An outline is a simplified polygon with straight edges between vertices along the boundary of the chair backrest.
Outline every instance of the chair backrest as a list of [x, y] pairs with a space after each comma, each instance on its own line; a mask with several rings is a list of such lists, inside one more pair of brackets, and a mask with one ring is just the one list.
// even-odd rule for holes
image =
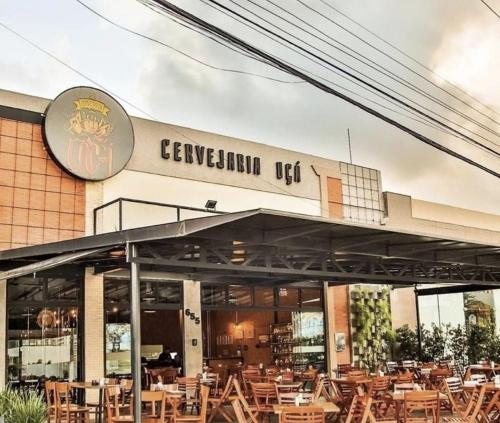
[[287, 392], [285, 393], [279, 393], [278, 396], [278, 403], [284, 405], [294, 405], [295, 403], [296, 398], [300, 395], [301, 395], [304, 402], [310, 403], [314, 402], [314, 395], [311, 393], [288, 392]]
[[56, 406], [56, 389], [55, 384], [57, 383], [50, 381], [46, 381], [45, 384], [45, 393], [47, 405], [49, 407]]
[[196, 398], [199, 386], [199, 379], [195, 377], [177, 377], [178, 390], [185, 393], [187, 399]]
[[407, 368], [411, 368], [415, 367], [415, 361], [413, 360], [403, 360], [402, 365], [403, 367]]
[[281, 416], [281, 423], [325, 423], [325, 415], [323, 409], [319, 407], [309, 406], [300, 406], [298, 407], [287, 407], [286, 410], [283, 410]]
[[314, 381], [318, 373], [318, 370], [316, 369], [309, 369], [301, 373], [301, 379], [304, 381]]
[[346, 401], [350, 401], [357, 393], [357, 386], [354, 382], [350, 381], [340, 381], [338, 380], [333, 383], [337, 395], [341, 401], [345, 402]]
[[[165, 415], [166, 395], [165, 391], [141, 391], [141, 402], [144, 403], [150, 404], [151, 410], [151, 414], [158, 418], [160, 422], [165, 422]], [[159, 401], [160, 405], [160, 410], [158, 413], [156, 410], [156, 406]]]
[[347, 373], [353, 369], [352, 365], [350, 363], [348, 364], [338, 364], [337, 367], [337, 376], [340, 377], [347, 376]]
[[206, 419], [208, 407], [208, 401], [210, 389], [207, 385], [202, 385], [200, 389], [201, 403], [200, 411], [201, 423], [206, 423]]
[[365, 370], [352, 370], [347, 373], [347, 377], [353, 379], [362, 379], [367, 377], [367, 371]]
[[396, 383], [409, 383], [414, 381], [414, 373], [412, 372], [406, 372], [402, 373], [397, 376]]
[[120, 383], [120, 387], [124, 390], [129, 391], [132, 389], [133, 385], [133, 379], [121, 379]]
[[386, 364], [386, 369], [388, 374], [394, 374], [396, 373], [397, 363], [398, 362], [392, 361], [387, 361]]
[[384, 376], [383, 377], [379, 376], [374, 378], [373, 377], [369, 390], [369, 395], [372, 396], [381, 396], [388, 392], [390, 387], [391, 381], [390, 377]]
[[367, 396], [355, 395], [352, 401], [346, 418], [345, 423], [350, 423], [354, 421], [358, 423], [366, 423], [368, 419], [372, 401], [372, 398]]
[[412, 413], [416, 411], [419, 412], [425, 411], [427, 416], [429, 411], [432, 413], [433, 423], [440, 423], [440, 392], [435, 390], [430, 391], [407, 391], [404, 395], [404, 422], [408, 421], [415, 417]]
[[444, 379], [444, 383], [443, 386], [444, 386], [447, 393], [461, 393], [463, 392], [462, 385], [462, 381], [457, 377], [448, 377]]
[[485, 374], [483, 373], [476, 373], [478, 374], [473, 374], [470, 376], [470, 380], [474, 381], [479, 384], [483, 384], [487, 383], [487, 379]]
[[65, 382], [55, 382], [55, 404], [56, 408], [60, 410], [64, 410], [69, 413], [71, 403], [70, 398], [70, 388], [69, 383]]
[[278, 394], [277, 389], [275, 384], [269, 383], [251, 383], [251, 387], [253, 394], [254, 399], [258, 409], [269, 405], [278, 403]]

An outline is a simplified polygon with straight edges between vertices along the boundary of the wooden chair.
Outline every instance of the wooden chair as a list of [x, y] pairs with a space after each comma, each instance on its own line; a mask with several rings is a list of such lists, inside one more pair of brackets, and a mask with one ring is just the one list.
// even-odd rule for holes
[[372, 407], [375, 412], [375, 417], [382, 417], [387, 414], [387, 412], [391, 406], [392, 398], [389, 392], [391, 384], [391, 379], [387, 376], [373, 378], [368, 391], [368, 396], [372, 397]]
[[256, 405], [257, 415], [267, 416], [268, 417], [274, 413], [273, 405], [278, 403], [278, 393], [275, 384], [269, 383], [252, 383], [251, 386], [252, 391], [254, 400]]
[[443, 418], [443, 422], [448, 423], [474, 423], [478, 421], [478, 416], [481, 416], [481, 420], [486, 422], [491, 421], [498, 421], [496, 420], [490, 420], [486, 417], [486, 413], [482, 409], [484, 403], [485, 395], [487, 387], [484, 385], [479, 389], [477, 386], [470, 397], [469, 401], [465, 410], [459, 411], [459, 416], [445, 417]]
[[[440, 391], [409, 391], [404, 393], [403, 418], [404, 423], [413, 423], [422, 422], [427, 423], [431, 421], [434, 423], [440, 423]], [[429, 413], [431, 414], [433, 420], [428, 420]], [[414, 414], [416, 411], [420, 414], [417, 416]], [[424, 416], [421, 415], [423, 412]]]
[[90, 423], [90, 409], [87, 407], [74, 404], [71, 400], [70, 385], [66, 382], [61, 383], [57, 382], [55, 384], [55, 395], [56, 421], [61, 422], [65, 419], [68, 423], [73, 422], [81, 422]]
[[251, 423], [257, 423], [257, 405], [250, 405], [247, 401], [242, 390], [238, 380], [234, 377], [233, 382], [234, 390], [236, 391], [237, 397], [242, 407], [244, 412], [248, 415], [247, 421]]
[[180, 415], [174, 411], [173, 418], [174, 423], [178, 422], [187, 423], [206, 423], [207, 419], [208, 402], [209, 392], [210, 390], [208, 386], [202, 385], [200, 389], [201, 398], [200, 399], [201, 404], [200, 405], [200, 411], [198, 415]]
[[459, 378], [455, 377], [450, 377], [443, 380], [443, 392], [447, 395], [451, 410], [454, 411], [460, 415], [466, 408], [467, 397], [462, 387], [462, 382]]
[[339, 378], [347, 376], [348, 372], [352, 370], [353, 370], [353, 368], [351, 364], [338, 364], [337, 367], [337, 377]]
[[239, 400], [238, 399], [234, 399], [231, 403], [236, 417], [237, 423], [248, 423], [248, 421], [246, 417], [245, 416], [243, 409]]
[[348, 411], [345, 423], [367, 423], [369, 414], [372, 403], [372, 398], [365, 396], [355, 395], [352, 401]]
[[106, 418], [107, 422], [112, 423], [118, 423], [133, 422], [133, 415], [131, 405], [129, 409], [129, 414], [123, 415], [121, 414], [121, 410], [119, 396], [119, 390], [115, 387], [108, 387], [104, 389], [104, 404], [106, 412]]
[[387, 374], [391, 375], [395, 375], [397, 372], [397, 362], [393, 361], [387, 361], [386, 364], [386, 370]]
[[267, 382], [267, 377], [261, 375], [258, 369], [248, 369], [241, 372], [243, 387], [246, 395], [249, 397], [252, 395], [251, 386], [252, 383], [262, 383]]
[[47, 423], [51, 423], [52, 415], [57, 422], [56, 396], [56, 391], [55, 382], [49, 381], [45, 381], [45, 392], [47, 407]]
[[298, 407], [287, 407], [285, 411], [284, 409], [281, 414], [281, 423], [325, 423], [325, 414], [322, 408], [318, 407], [310, 406], [300, 406]]
[[209, 415], [208, 423], [211, 423], [214, 418], [220, 413], [229, 423], [231, 421], [231, 417], [224, 409], [224, 405], [230, 402], [230, 395], [234, 387], [233, 382], [234, 375], [230, 375], [225, 386], [224, 390], [220, 396], [210, 397], [209, 395], [208, 402], [211, 408], [210, 417]]
[[487, 383], [487, 379], [486, 374], [482, 373], [478, 373], [476, 374], [471, 374], [470, 379], [470, 380], [475, 382], [480, 385], [485, 384]]
[[334, 393], [340, 410], [339, 416], [343, 415], [347, 413], [350, 407], [354, 397], [358, 394], [357, 384], [355, 382], [346, 380], [342, 381], [337, 380], [333, 382]]
[[312, 393], [307, 393], [291, 392], [289, 393], [279, 393], [278, 396], [278, 403], [282, 405], [294, 405], [295, 403], [295, 399], [302, 393], [302, 397], [305, 402], [310, 403], [314, 402], [314, 397]]
[[[166, 395], [165, 391], [141, 391], [141, 402], [145, 405], [145, 409], [141, 410], [141, 422], [146, 423], [164, 423], [166, 416]], [[160, 404], [159, 411], [157, 411], [157, 406], [159, 402]]]
[[403, 372], [405, 373], [401, 373], [397, 376], [396, 383], [410, 383], [414, 382], [414, 373], [412, 372]]
[[363, 379], [367, 377], [368, 375], [366, 370], [362, 370], [358, 369], [356, 370], [352, 370], [347, 373], [347, 377], [350, 379]]
[[177, 377], [178, 390], [184, 393], [185, 397], [182, 403], [183, 408], [191, 407], [191, 413], [195, 407], [199, 410], [200, 403], [199, 398], [199, 393], [200, 383], [198, 378], [194, 377]]
[[442, 389], [444, 380], [449, 377], [452, 376], [452, 372], [447, 368], [439, 368], [437, 369], [432, 369], [430, 373], [429, 378], [430, 388], [436, 390], [440, 390]]

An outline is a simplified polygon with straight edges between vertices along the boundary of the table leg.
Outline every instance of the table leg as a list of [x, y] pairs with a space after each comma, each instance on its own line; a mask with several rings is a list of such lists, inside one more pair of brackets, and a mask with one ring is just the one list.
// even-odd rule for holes
[[98, 423], [102, 423], [103, 405], [103, 389], [99, 389], [99, 396], [98, 407], [99, 407], [98, 411], [98, 415], [97, 420], [98, 418]]

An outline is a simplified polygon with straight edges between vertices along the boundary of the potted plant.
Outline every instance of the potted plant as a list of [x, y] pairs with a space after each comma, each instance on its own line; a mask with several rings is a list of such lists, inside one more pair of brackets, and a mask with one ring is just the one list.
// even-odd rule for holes
[[3, 417], [5, 423], [45, 423], [47, 416], [47, 409], [46, 404], [42, 397], [35, 392], [27, 391], [15, 391], [8, 388], [0, 392], [0, 416]]

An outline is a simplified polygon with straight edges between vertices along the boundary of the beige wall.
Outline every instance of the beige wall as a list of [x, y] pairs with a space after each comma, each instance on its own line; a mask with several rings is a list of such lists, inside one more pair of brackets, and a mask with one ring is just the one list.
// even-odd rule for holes
[[[94, 268], [86, 268], [85, 279], [85, 304], [84, 308], [85, 316], [84, 341], [85, 357], [85, 381], [98, 380], [104, 376], [104, 313], [104, 295], [103, 274], [94, 274]], [[95, 394], [92, 390], [87, 393], [87, 400], [92, 401], [98, 400]]]
[[[429, 236], [440, 237], [461, 241], [483, 243], [494, 246], [500, 246], [500, 230], [498, 230], [500, 216], [460, 209], [452, 208], [438, 204], [414, 201], [410, 196], [385, 192], [384, 196], [387, 216], [385, 223], [388, 229], [415, 233]], [[454, 222], [472, 223], [474, 219], [476, 227], [466, 226]], [[416, 208], [418, 216], [425, 216], [428, 218], [415, 217], [413, 210], [414, 203]], [[448, 221], [431, 220], [439, 218]], [[480, 230], [479, 226], [489, 228]], [[450, 210], [457, 210], [455, 214]], [[449, 211], [447, 215], [444, 210]]]
[[425, 201], [415, 199], [411, 199], [412, 218], [417, 219], [421, 219], [449, 223], [462, 226], [484, 229], [500, 232], [500, 215], [495, 215], [456, 207]]
[[[200, 281], [184, 280], [183, 284], [184, 306], [183, 310], [184, 328], [184, 361], [185, 375], [192, 376], [202, 372], [203, 357], [202, 340], [201, 307], [201, 302]], [[198, 317], [200, 317], [200, 323], [197, 324], [184, 314], [187, 308]], [[196, 339], [197, 345], [193, 346], [192, 341]]]
[[391, 290], [390, 296], [392, 319], [392, 326], [394, 330], [406, 324], [411, 328], [415, 329], [417, 327], [416, 306], [415, 296], [413, 286], [408, 288], [399, 288]]

